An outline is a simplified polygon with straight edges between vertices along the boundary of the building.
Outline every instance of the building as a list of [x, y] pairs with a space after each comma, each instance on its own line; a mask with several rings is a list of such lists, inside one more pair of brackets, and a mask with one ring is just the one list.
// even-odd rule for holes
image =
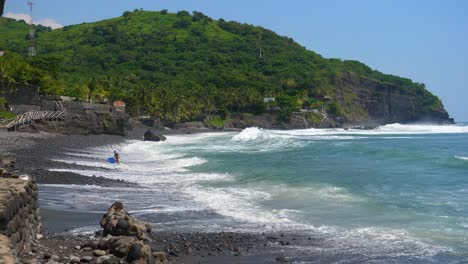
[[120, 112], [124, 113], [125, 111], [125, 109], [126, 105], [124, 101], [120, 100], [115, 100], [117, 101], [114, 101], [112, 105], [114, 109], [116, 112]]

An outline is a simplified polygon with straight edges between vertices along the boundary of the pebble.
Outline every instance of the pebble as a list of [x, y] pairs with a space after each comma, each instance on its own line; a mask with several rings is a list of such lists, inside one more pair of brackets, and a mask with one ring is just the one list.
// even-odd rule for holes
[[86, 251], [90, 251], [93, 249], [90, 247], [85, 247], [81, 250]]
[[71, 263], [75, 264], [80, 263], [80, 258], [76, 256], [72, 255], [70, 257], [70, 263]]
[[93, 257], [91, 256], [86, 256], [81, 258], [81, 262], [88, 263], [92, 261], [93, 259]]
[[74, 247], [76, 250], [80, 250], [82, 248], [78, 245]]
[[106, 251], [102, 250], [94, 250], [94, 255], [97, 256], [102, 256], [106, 255]]

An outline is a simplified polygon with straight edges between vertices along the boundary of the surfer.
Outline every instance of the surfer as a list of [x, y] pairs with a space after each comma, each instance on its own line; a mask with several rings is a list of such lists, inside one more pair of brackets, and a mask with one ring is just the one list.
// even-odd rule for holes
[[114, 150], [114, 159], [117, 164], [120, 164], [120, 156], [118, 152], [116, 151], [118, 150]]

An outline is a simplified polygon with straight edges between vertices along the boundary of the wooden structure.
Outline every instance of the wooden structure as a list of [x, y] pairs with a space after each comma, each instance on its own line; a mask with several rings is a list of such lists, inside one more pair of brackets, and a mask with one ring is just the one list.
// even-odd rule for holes
[[65, 120], [66, 118], [66, 114], [67, 114], [66, 110], [62, 109], [63, 110], [55, 111], [29, 111], [25, 113], [19, 115], [14, 119], [5, 125], [4, 127], [8, 129], [15, 129], [23, 125], [27, 125], [32, 124], [38, 121], [47, 120], [45, 121], [60, 120]]

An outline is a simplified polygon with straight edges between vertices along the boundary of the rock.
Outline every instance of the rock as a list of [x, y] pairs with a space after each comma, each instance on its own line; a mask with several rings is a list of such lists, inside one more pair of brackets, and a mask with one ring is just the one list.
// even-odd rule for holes
[[59, 256], [55, 255], [53, 255], [49, 258], [52, 260], [54, 260], [54, 261], [59, 259]]
[[137, 243], [136, 243], [132, 245], [129, 251], [127, 256], [127, 260], [131, 263], [132, 262], [140, 259], [141, 257], [142, 259], [142, 248], [141, 244]]
[[[97, 249], [98, 247], [98, 242], [99, 241], [91, 240], [86, 242], [80, 247], [85, 251], [89, 251], [93, 249]], [[87, 250], [84, 249], [86, 248]]]
[[157, 264], [158, 263], [167, 263], [168, 261], [167, 254], [164, 252], [152, 252], [152, 255], [155, 259]]
[[80, 250], [82, 248], [78, 245], [74, 247], [76, 250]]
[[91, 256], [85, 256], [81, 258], [81, 262], [87, 263], [91, 263], [89, 262], [93, 261], [94, 258]]
[[110, 249], [110, 248], [112, 244], [113, 243], [109, 240], [111, 239], [104, 238], [100, 240], [97, 245], [97, 248], [102, 250], [106, 250]]
[[[115, 202], [108, 210], [101, 220], [100, 225], [104, 228], [103, 233], [104, 236], [108, 235], [117, 236], [134, 236], [139, 239], [143, 240], [147, 239], [146, 233], [151, 232], [151, 226], [147, 223], [138, 220], [130, 216], [124, 208], [123, 204], [119, 202]], [[122, 223], [119, 225], [118, 223]]]
[[80, 258], [76, 256], [72, 255], [71, 254], [69, 263], [73, 263], [77, 264], [75, 263], [80, 263]]
[[43, 235], [41, 234], [37, 234], [36, 237], [37, 240], [39, 240], [43, 238]]
[[113, 254], [118, 257], [125, 257], [128, 253], [131, 247], [137, 240], [135, 237], [129, 237], [123, 236], [121, 237], [116, 237], [110, 240], [111, 244], [110, 251]]
[[44, 259], [48, 260], [49, 259], [53, 256], [49, 253], [45, 253], [44, 255]]
[[102, 250], [94, 250], [94, 255], [100, 257], [98, 256], [102, 256], [106, 255], [106, 251]]
[[97, 257], [96, 264], [120, 264], [120, 259], [112, 255], [105, 255], [107, 256], [102, 256], [98, 258]]
[[159, 132], [155, 131], [147, 130], [144, 135], [144, 141], [165, 141], [166, 139], [166, 137]]

